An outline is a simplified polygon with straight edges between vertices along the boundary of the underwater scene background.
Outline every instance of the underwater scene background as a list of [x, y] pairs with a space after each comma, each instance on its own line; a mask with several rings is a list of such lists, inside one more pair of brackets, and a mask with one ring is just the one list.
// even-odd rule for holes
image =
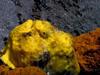
[[[50, 22], [56, 27], [60, 30], [71, 33], [74, 36], [75, 50], [80, 67], [81, 71], [80, 70], [80, 75], [88, 75], [86, 74], [95, 75], [99, 75], [100, 73], [100, 28], [99, 30], [100, 24], [100, 0], [0, 0], [0, 51], [4, 47], [7, 42], [9, 35], [9, 34], [13, 28], [29, 19], [35, 20], [38, 19], [46, 20]], [[35, 75], [44, 75], [47, 74], [38, 68], [30, 67], [21, 68], [17, 68], [16, 70], [10, 70], [8, 66], [7, 66], [1, 61], [0, 71], [0, 75], [23, 75], [27, 74], [32, 75], [35, 73]], [[69, 75], [69, 73], [62, 72], [61, 74], [58, 75]], [[32, 69], [34, 69], [34, 73], [31, 72], [33, 72]], [[39, 72], [36, 71], [38, 70]], [[30, 72], [32, 73], [29, 73]]]

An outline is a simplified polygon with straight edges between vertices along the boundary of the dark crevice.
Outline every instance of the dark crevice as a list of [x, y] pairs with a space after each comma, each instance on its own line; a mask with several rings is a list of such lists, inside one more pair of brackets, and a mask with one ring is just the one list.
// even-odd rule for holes
[[48, 52], [44, 52], [42, 56], [41, 56], [39, 61], [33, 61], [32, 64], [33, 65], [37, 66], [41, 68], [44, 68], [47, 64], [50, 59], [50, 53]]
[[5, 36], [3, 40], [5, 45], [7, 44], [8, 38], [6, 37]]
[[9, 39], [6, 37], [4, 37], [3, 41], [7, 41]]
[[50, 22], [52, 22], [51, 19], [47, 18], [46, 20]]
[[22, 18], [22, 14], [20, 13], [18, 13], [17, 16], [19, 20], [19, 24], [20, 24], [24, 23], [22, 22], [26, 20]]
[[75, 30], [73, 31], [77, 37], [78, 36], [80, 35], [79, 31]]
[[0, 65], [4, 64], [2, 60], [0, 58]]

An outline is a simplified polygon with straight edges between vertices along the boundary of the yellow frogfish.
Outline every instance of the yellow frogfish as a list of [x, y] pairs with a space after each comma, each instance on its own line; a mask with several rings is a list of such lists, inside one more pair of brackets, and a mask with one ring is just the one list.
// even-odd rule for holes
[[34, 65], [39, 66], [37, 65], [42, 66], [43, 64], [45, 70], [51, 74], [49, 75], [54, 75], [56, 73], [60, 73], [64, 72], [69, 74], [72, 75], [76, 75], [78, 74], [80, 70], [78, 62], [76, 58], [76, 57], [73, 46], [73, 39], [72, 35], [66, 32], [60, 30], [53, 26], [50, 22], [43, 20], [32, 20], [30, 19], [28, 20], [22, 24], [17, 26], [10, 32], [8, 42], [4, 48], [3, 47], [3, 51], [2, 49], [3, 54], [0, 58], [3, 62], [13, 69], [15, 69], [17, 67], [22, 67]]

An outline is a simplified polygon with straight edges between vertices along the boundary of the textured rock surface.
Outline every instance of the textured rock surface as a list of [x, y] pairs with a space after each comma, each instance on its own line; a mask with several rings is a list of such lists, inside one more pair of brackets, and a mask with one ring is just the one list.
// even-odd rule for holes
[[1, 57], [1, 60], [10, 67], [14, 69], [17, 67], [24, 67], [34, 65], [41, 67], [39, 68], [43, 68], [48, 72], [50, 72], [50, 75], [55, 75], [55, 73], [59, 73], [63, 74], [62, 72], [64, 71], [66, 75], [68, 73], [70, 75], [76, 75], [78, 74], [80, 70], [77, 60], [75, 56], [75, 54], [73, 46], [73, 40], [72, 36], [68, 33], [66, 33], [62, 31], [59, 30], [53, 26], [52, 25], [52, 24], [47, 21], [43, 20], [38, 20], [32, 21], [34, 20], [29, 20], [24, 23], [20, 25], [15, 27], [11, 32], [9, 36], [9, 39], [7, 44], [4, 48], [4, 53]]
[[79, 63], [81, 67], [82, 73], [84, 73], [98, 75], [100, 74], [100, 28], [97, 29], [88, 33], [83, 34], [75, 38], [75, 42], [74, 46], [75, 44], [76, 54], [78, 58]]
[[10, 32], [12, 28], [21, 23], [29, 18], [36, 19], [45, 19], [50, 21], [55, 25], [61, 29], [65, 31], [68, 31], [74, 34], [74, 35], [78, 35], [85, 32], [89, 31], [96, 28], [96, 27], [100, 27], [100, 14], [99, 16], [100, 10], [100, 0], [0, 0], [0, 37], [0, 51], [3, 48], [4, 44], [3, 39], [5, 40], [8, 36], [9, 30]]

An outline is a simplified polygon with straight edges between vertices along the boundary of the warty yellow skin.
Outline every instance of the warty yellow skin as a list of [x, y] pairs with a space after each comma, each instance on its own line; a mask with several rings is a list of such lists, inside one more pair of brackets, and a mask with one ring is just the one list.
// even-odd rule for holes
[[[41, 60], [41, 55], [45, 52], [49, 52], [51, 57], [50, 60], [46, 66], [46, 68], [52, 70], [52, 71], [56, 71], [58, 72], [63, 70], [67, 70], [71, 71], [77, 75], [80, 69], [76, 58], [74, 53], [73, 44], [73, 40], [72, 36], [68, 33], [66, 33], [62, 31], [59, 30], [53, 26], [48, 21], [42, 20], [38, 20], [32, 21], [34, 20], [29, 20], [24, 23], [15, 27], [10, 33], [8, 43], [3, 50], [5, 50], [6, 51], [4, 55], [0, 59], [10, 67], [13, 69], [17, 67], [24, 66], [30, 66], [32, 61], [37, 61]], [[71, 67], [74, 66], [74, 68]], [[68, 61], [67, 59], [68, 56]], [[53, 68], [50, 68], [51, 67]]]

